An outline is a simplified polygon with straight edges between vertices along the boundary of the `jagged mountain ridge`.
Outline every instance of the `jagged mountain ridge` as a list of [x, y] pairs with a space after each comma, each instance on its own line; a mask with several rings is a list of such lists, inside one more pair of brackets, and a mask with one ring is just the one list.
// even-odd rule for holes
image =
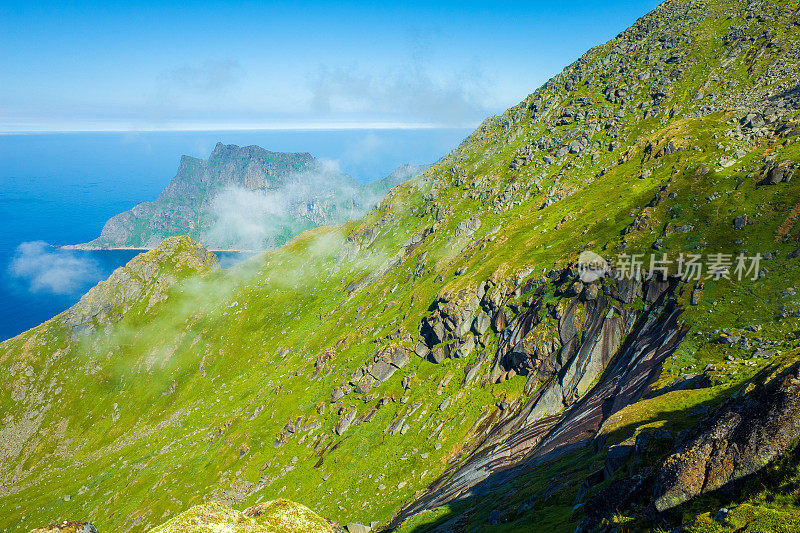
[[399, 177], [409, 178], [423, 171], [425, 166], [402, 165], [386, 178], [361, 186], [346, 174], [307, 153], [286, 153], [272, 152], [257, 146], [242, 147], [218, 143], [207, 160], [182, 155], [177, 174], [154, 201], [141, 203], [107, 220], [99, 238], [74, 247], [82, 249], [134, 248], [153, 249], [166, 237], [188, 234], [208, 247], [217, 250], [261, 250], [278, 246], [303, 231], [320, 225], [341, 223], [362, 214], [400, 182]]
[[[557, 531], [674, 529], [713, 531], [796, 526], [797, 453], [790, 450], [797, 418], [766, 420], [762, 413], [792, 411], [800, 311], [797, 289], [798, 250], [798, 103], [791, 88], [797, 81], [798, 5], [794, 2], [666, 2], [614, 41], [598, 47], [506, 114], [488, 120], [466, 141], [426, 173], [396, 189], [365, 217], [338, 228], [318, 228], [229, 272], [214, 270], [176, 282], [148, 311], [144, 300], [89, 335], [72, 329], [62, 316], [0, 346], [0, 361], [11, 369], [4, 379], [2, 446], [0, 505], [9, 528], [22, 531], [68, 513], [107, 529], [145, 530], [204, 500], [220, 499], [239, 509], [285, 495], [340, 523], [377, 521], [403, 531], [526, 530], [535, 527]], [[764, 260], [753, 279], [685, 279], [671, 264], [668, 280], [580, 280], [574, 260], [587, 247], [613, 260], [618, 254], [761, 253]], [[761, 479], [726, 496], [687, 482], [688, 502], [674, 507], [676, 481], [709, 471], [709, 487], [743, 482], [755, 463]], [[716, 445], [741, 467], [718, 473], [703, 451]], [[750, 444], [765, 438], [777, 444], [758, 457]], [[704, 433], [706, 418], [721, 432]]]

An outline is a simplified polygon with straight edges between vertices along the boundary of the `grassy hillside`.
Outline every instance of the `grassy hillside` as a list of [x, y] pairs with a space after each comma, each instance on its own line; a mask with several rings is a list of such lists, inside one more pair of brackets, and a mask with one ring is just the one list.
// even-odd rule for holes
[[[532, 521], [553, 531], [574, 531], [584, 514], [581, 504], [613, 480], [581, 488], [588, 476], [603, 466], [609, 446], [660, 429], [675, 439], [728, 397], [764, 380], [766, 369], [799, 359], [800, 299], [797, 288], [800, 179], [784, 180], [800, 162], [797, 73], [800, 33], [797, 1], [669, 0], [614, 40], [591, 51], [502, 116], [490, 118], [450, 154], [420, 176], [399, 187], [362, 219], [307, 231], [281, 247], [224, 272], [207, 260], [188, 269], [180, 254], [197, 248], [187, 238], [171, 240], [147, 257], [148, 276], [120, 276], [86, 313], [69, 312], [0, 345], [0, 468], [0, 528], [18, 532], [65, 519], [90, 520], [101, 531], [144, 531], [195, 505], [217, 499], [239, 509], [282, 497], [294, 500], [335, 521], [401, 525], [401, 531], [421, 531], [446, 521], [453, 530], [528, 531]], [[659, 307], [642, 296], [619, 297], [622, 286], [611, 281], [575, 285], [577, 255], [587, 248], [612, 261], [625, 253], [671, 257], [670, 274], [676, 275], [678, 254], [762, 254], [758, 271], [744, 279], [675, 280], [672, 288], [682, 340], [656, 367], [645, 395], [605, 413], [595, 434], [524, 441], [487, 468], [483, 484], [452, 489], [447, 480], [482, 452], [490, 456], [522, 431], [570, 413], [604, 381], [639, 324], [630, 328], [573, 402], [541, 417], [520, 417], [553, 383], [508, 362], [509, 333], [522, 317], [537, 317], [527, 342], [538, 349], [555, 336], [570, 301], [588, 302], [589, 291], [608, 291], [609, 314], [638, 320]], [[452, 309], [472, 319], [472, 299], [492, 302], [492, 324], [480, 333], [467, 331], [426, 347], [424, 322]], [[761, 512], [796, 513], [797, 498], [770, 498], [766, 487], [747, 501]], [[704, 496], [672, 521], [717, 512], [719, 501]], [[620, 524], [649, 529], [640, 518], [619, 516]], [[676, 386], [698, 375], [697, 386]], [[579, 341], [590, 334], [577, 323]]]

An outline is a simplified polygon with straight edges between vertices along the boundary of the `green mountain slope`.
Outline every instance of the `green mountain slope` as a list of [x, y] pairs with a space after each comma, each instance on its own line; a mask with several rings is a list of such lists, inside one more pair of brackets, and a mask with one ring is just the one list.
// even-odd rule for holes
[[[339, 523], [376, 521], [406, 531], [456, 531], [603, 530], [666, 530], [691, 521], [695, 531], [772, 530], [798, 512], [796, 442], [800, 427], [792, 398], [799, 356], [800, 181], [792, 179], [798, 165], [800, 16], [797, 1], [669, 0], [612, 41], [593, 49], [503, 116], [491, 118], [442, 161], [393, 191], [362, 219], [305, 232], [284, 245], [225, 272], [202, 260], [189, 270], [180, 257], [203, 255], [189, 238], [170, 239], [143, 261], [159, 271], [133, 292], [123, 277], [92, 300], [89, 329], [74, 324], [75, 309], [0, 345], [0, 363], [8, 370], [0, 382], [0, 527], [19, 532], [62, 519], [90, 520], [102, 531], [144, 531], [195, 505], [217, 499], [239, 510], [280, 497], [296, 501]], [[588, 249], [611, 261], [615, 274], [591, 281], [576, 261]], [[626, 276], [634, 253], [643, 265], [665, 266], [656, 277]], [[702, 280], [685, 272], [690, 255], [700, 255]], [[721, 450], [727, 460], [717, 465], [707, 449]], [[738, 280], [736, 256], [751, 270]], [[713, 519], [725, 504], [732, 510], [718, 522]]]
[[403, 165], [385, 178], [362, 186], [333, 166], [304, 153], [285, 153], [271, 152], [257, 146], [242, 147], [218, 143], [207, 161], [183, 155], [176, 175], [156, 200], [139, 204], [107, 221], [99, 237], [91, 242], [74, 246], [83, 249], [131, 248], [153, 249], [166, 237], [187, 234], [214, 250], [260, 250], [281, 246], [289, 239], [305, 230], [321, 225], [341, 223], [361, 215], [384, 196], [392, 187], [425, 170], [424, 166]]

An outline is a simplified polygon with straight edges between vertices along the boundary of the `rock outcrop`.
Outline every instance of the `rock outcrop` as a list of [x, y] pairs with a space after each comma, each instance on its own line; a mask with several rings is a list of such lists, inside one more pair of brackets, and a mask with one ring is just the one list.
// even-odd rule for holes
[[[685, 333], [677, 321], [682, 311], [674, 296], [678, 280], [603, 280], [599, 292], [582, 286], [577, 290], [575, 281], [567, 269], [552, 275], [560, 284], [564, 299], [547, 307], [542, 301], [543, 291], [536, 292], [535, 285], [512, 288], [503, 299], [489, 291], [500, 303], [491, 311], [494, 323], [507, 324], [497, 330], [501, 343], [495, 358], [496, 369], [491, 375], [500, 379], [520, 379], [514, 369], [519, 368], [527, 381], [526, 389], [534, 392], [512, 415], [494, 426], [458, 468], [443, 475], [424, 497], [403, 509], [395, 523], [411, 515], [469, 495], [481, 494], [524, 472], [543, 459], [573, 450], [590, 442], [610, 415], [641, 398], [659, 374], [662, 362], [678, 347]], [[505, 298], [533, 291], [527, 310], [514, 316], [503, 303]], [[639, 313], [623, 304], [642, 301], [645, 309]], [[559, 318], [543, 329], [542, 309], [550, 309], [543, 316]], [[533, 333], [538, 340], [529, 342], [530, 350], [525, 347], [525, 338]], [[463, 315], [450, 311], [444, 317]], [[461, 322], [455, 321], [453, 329]]]
[[767, 383], [746, 394], [732, 399], [718, 410], [708, 419], [699, 424], [687, 441], [658, 468], [654, 487], [654, 507], [661, 512], [670, 509], [699, 495], [725, 488], [733, 488], [737, 482], [758, 472], [783, 453], [800, 438], [800, 364], [795, 364], [788, 370], [773, 378]]
[[[604, 469], [589, 477], [583, 484], [588, 488], [612, 477], [612, 472], [629, 463], [631, 476], [616, 479], [588, 499], [583, 507], [585, 517], [576, 529], [578, 533], [596, 532], [599, 525], [620, 513], [635, 516], [651, 521], [655, 518], [668, 516], [672, 509], [701, 495], [715, 493], [723, 499], [733, 497], [747, 479], [757, 476], [772, 462], [785, 454], [800, 438], [800, 363], [795, 363], [788, 368], [767, 377], [756, 376], [755, 381], [766, 379], [764, 383], [748, 386], [748, 392], [742, 391], [714, 410], [690, 432], [679, 439], [662, 430], [645, 430], [634, 438], [608, 449]], [[652, 457], [663, 457], [666, 451], [666, 458], [653, 461]]]

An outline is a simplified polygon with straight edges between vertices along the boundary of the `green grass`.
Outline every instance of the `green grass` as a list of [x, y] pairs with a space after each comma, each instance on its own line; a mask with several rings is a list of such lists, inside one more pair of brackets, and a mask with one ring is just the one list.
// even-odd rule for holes
[[[258, 502], [288, 497], [337, 522], [387, 523], [403, 505], [421, 495], [434, 480], [464, 460], [460, 452], [473, 443], [476, 422], [496, 411], [498, 401], [522, 398], [525, 377], [491, 385], [487, 378], [497, 339], [489, 339], [482, 378], [464, 386], [464, 372], [481, 354], [436, 365], [412, 356], [411, 363], [365, 397], [351, 392], [337, 404], [330, 404], [331, 393], [387, 344], [415, 345], [420, 321], [437, 297], [478, 286], [489, 278], [507, 288], [517, 273], [545, 284], [544, 304], [564, 302], [543, 274], [573, 261], [587, 247], [610, 258], [622, 252], [649, 254], [664, 228], [692, 224], [693, 231], [662, 237], [662, 252], [779, 252], [779, 258], [764, 263], [767, 277], [747, 282], [707, 281], [698, 306], [690, 305], [692, 286], [681, 287], [682, 321], [690, 331], [680, 349], [667, 362], [654, 389], [713, 364], [712, 388], [671, 393], [629, 406], [605, 426], [611, 443], [654, 425], [676, 432], [696, 422], [695, 407], [715, 405], [770, 363], [749, 358], [751, 351], [714, 343], [722, 330], [735, 331], [755, 343], [772, 341], [787, 354], [797, 345], [800, 317], [780, 317], [800, 304], [783, 290], [796, 284], [799, 263], [786, 255], [797, 247], [798, 221], [786, 220], [800, 195], [800, 180], [769, 187], [755, 187], [765, 155], [799, 161], [800, 145], [779, 139], [756, 139], [747, 155], [726, 170], [717, 165], [720, 156], [743, 144], [725, 136], [735, 112], [693, 116], [703, 103], [692, 98], [700, 91], [720, 90], [710, 76], [735, 79], [741, 92], [755, 87], [746, 55], [723, 68], [721, 36], [741, 13], [736, 2], [711, 1], [709, 16], [691, 30], [697, 37], [663, 114], [648, 118], [631, 106], [622, 120], [619, 150], [589, 149], [546, 166], [538, 149], [532, 164], [510, 172], [509, 163], [523, 146], [547, 134], [544, 122], [524, 119], [513, 139], [496, 119], [419, 178], [397, 188], [366, 216], [343, 225], [307, 231], [277, 250], [261, 254], [235, 269], [195, 277], [166, 265], [162, 274], [182, 280], [148, 311], [146, 301], [135, 303], [119, 322], [75, 343], [58, 318], [0, 345], [0, 364], [9, 371], [0, 379], [3, 444], [19, 442], [6, 437], [31, 433], [18, 447], [0, 447], [0, 476], [9, 482], [0, 489], [0, 527], [21, 532], [63, 518], [90, 519], [103, 531], [143, 531], [196, 504], [223, 497], [240, 509]], [[578, 485], [603, 459], [588, 448], [542, 466], [497, 493], [426, 513], [403, 525], [405, 532], [461, 515], [477, 530], [525, 531], [534, 522], [554, 531], [574, 531], [581, 512], [572, 508]], [[613, 112], [620, 107], [605, 100], [601, 84], [580, 84], [569, 97], [557, 85], [526, 98], [555, 97], [558, 108], [575, 107], [578, 96], [595, 101], [585, 109]], [[340, 409], [363, 416], [375, 409], [372, 419], [335, 435]], [[648, 141], [661, 148], [670, 138], [685, 149], [659, 159], [643, 157]], [[471, 215], [482, 221], [475, 235], [456, 240], [454, 228]], [[418, 402], [405, 434], [391, 435], [384, 430]], [[409, 237], [431, 227], [435, 229], [413, 253], [397, 255]], [[797, 31], [780, 19], [772, 27], [781, 40], [797, 43]], [[767, 517], [791, 507], [769, 507], [764, 499], [747, 503]], [[732, 218], [744, 212], [759, 223], [733, 230]], [[507, 205], [494, 202], [510, 183], [520, 187]], [[486, 522], [495, 509], [508, 513], [501, 527]], [[585, 59], [596, 63], [613, 45], [593, 49]], [[649, 68], [641, 58], [629, 63], [632, 77]], [[428, 252], [421, 278], [413, 278], [421, 253]], [[395, 258], [400, 261], [380, 276], [366, 277]], [[590, 138], [605, 145], [612, 140], [603, 128]], [[559, 191], [564, 198], [542, 209], [546, 199]], [[644, 100], [648, 87], [642, 82], [633, 97]], [[300, 418], [302, 428], [292, 433], [283, 429]], [[650, 219], [643, 227], [625, 230], [646, 215]], [[672, 105], [681, 108], [672, 120], [665, 113]], [[456, 186], [452, 169], [468, 178]], [[366, 278], [368, 282], [353, 292], [346, 288]], [[408, 392], [400, 384], [406, 376], [412, 381]], [[361, 247], [345, 261], [346, 249]], [[696, 515], [717, 510], [698, 507]]]

